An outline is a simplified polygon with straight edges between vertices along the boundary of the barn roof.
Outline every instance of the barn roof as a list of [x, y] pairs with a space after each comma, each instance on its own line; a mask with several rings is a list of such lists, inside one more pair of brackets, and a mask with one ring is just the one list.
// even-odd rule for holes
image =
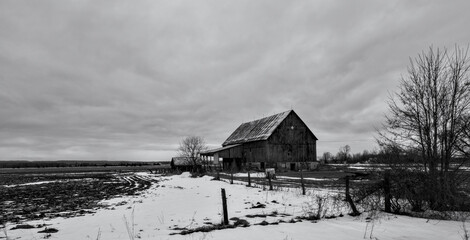
[[203, 151], [200, 152], [201, 155], [211, 155], [217, 152], [221, 152], [221, 151], [229, 149], [235, 147], [240, 146], [240, 144], [234, 144], [236, 145], [231, 145], [219, 148], [214, 149], [210, 149]]
[[243, 123], [226, 139], [222, 146], [237, 144], [261, 140], [267, 140], [271, 135], [274, 131], [281, 123], [293, 110], [289, 110], [284, 112], [263, 118], [249, 122]]

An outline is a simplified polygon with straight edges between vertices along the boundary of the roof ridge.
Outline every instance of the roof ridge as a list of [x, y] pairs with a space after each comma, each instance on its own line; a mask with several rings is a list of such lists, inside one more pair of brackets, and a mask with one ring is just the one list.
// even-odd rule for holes
[[[285, 113], [287, 113], [293, 111], [292, 109], [285, 111], [275, 114], [261, 118], [246, 122], [244, 123], [249, 123], [262, 120], [265, 119], [279, 115], [281, 115]], [[286, 114], [287, 117], [288, 114]], [[244, 124], [243, 122], [242, 124]]]
[[[268, 120], [268, 119], [283, 115], [284, 115], [282, 119], [280, 121], [274, 122], [276, 123], [272, 126], [269, 126], [269, 130], [270, 129], [274, 127], [277, 127], [287, 116], [292, 110], [287, 110], [289, 111], [286, 111], [268, 116], [266, 117], [254, 120], [253, 122], [257, 122], [255, 126], [251, 129], [247, 135], [248, 136], [245, 136], [244, 140], [248, 140], [249, 139], [248, 137], [256, 127], [256, 126], [264, 121]], [[271, 131], [267, 133], [272, 134], [272, 131]], [[272, 124], [271, 122], [270, 125]]]
[[286, 111], [272, 115], [262, 118], [243, 123], [227, 138], [223, 144], [223, 146], [245, 142], [261, 140], [266, 140], [274, 131], [279, 125], [293, 110]]

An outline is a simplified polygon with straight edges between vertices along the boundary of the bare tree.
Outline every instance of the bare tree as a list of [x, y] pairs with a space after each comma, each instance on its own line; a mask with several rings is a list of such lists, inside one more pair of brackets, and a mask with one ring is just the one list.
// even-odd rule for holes
[[415, 58], [410, 60], [410, 64], [407, 75], [403, 77], [398, 92], [391, 95], [389, 104], [389, 113], [386, 117], [384, 128], [380, 133], [379, 144], [396, 146], [405, 151], [417, 152], [423, 170], [428, 176], [427, 188], [432, 190], [428, 197], [431, 205], [435, 208], [448, 204], [454, 199], [449, 199], [456, 191], [455, 172], [459, 169], [458, 165], [451, 165], [452, 161], [465, 156], [468, 158], [469, 143], [470, 86], [469, 72], [470, 68], [470, 60], [467, 49], [455, 47], [455, 51], [449, 52], [445, 49], [430, 47], [428, 51], [420, 54]]
[[197, 170], [197, 166], [199, 163], [200, 155], [201, 151], [206, 150], [207, 148], [204, 138], [203, 138], [199, 136], [188, 136], [183, 139], [180, 143], [178, 148], [179, 156], [181, 157], [185, 157], [189, 162], [189, 163], [193, 165], [193, 171]]
[[351, 149], [349, 145], [346, 145], [339, 148], [339, 152], [337, 154], [337, 159], [342, 162], [347, 162], [350, 157], [351, 157], [350, 154]]
[[324, 152], [321, 159], [324, 163], [326, 163], [330, 162], [333, 157], [331, 153], [329, 152]]

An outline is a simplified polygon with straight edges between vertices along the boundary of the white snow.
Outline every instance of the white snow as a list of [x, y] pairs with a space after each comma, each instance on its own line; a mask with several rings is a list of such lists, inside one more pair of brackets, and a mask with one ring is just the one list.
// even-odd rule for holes
[[[338, 178], [312, 178], [304, 177], [305, 180], [319, 181], [323, 181], [338, 180]], [[257, 172], [255, 173], [250, 173], [250, 177], [253, 178], [266, 178], [266, 174], [263, 172]], [[279, 176], [278, 176], [276, 176], [276, 178], [281, 179], [287, 179], [300, 180], [300, 177]], [[248, 177], [248, 173], [234, 173], [233, 176], [236, 177]], [[219, 173], [222, 175], [226, 175], [230, 176], [230, 174], [226, 173]]]
[[[349, 217], [343, 205], [339, 209], [345, 216], [332, 219], [325, 219], [314, 223], [305, 220], [297, 223], [283, 223], [265, 226], [252, 225], [264, 221], [275, 222], [281, 219], [286, 221], [306, 213], [315, 196], [302, 196], [299, 189], [284, 189], [280, 191], [264, 191], [259, 188], [253, 188], [240, 184], [231, 184], [220, 181], [211, 181], [211, 177], [193, 178], [186, 173], [177, 176], [163, 177], [141, 174], [161, 180], [141, 195], [111, 199], [103, 202], [109, 205], [108, 209], [102, 209], [93, 214], [71, 218], [58, 218], [27, 222], [31, 224], [49, 224], [60, 231], [52, 234], [51, 239], [81, 240], [86, 239], [116, 240], [131, 239], [127, 229], [132, 232], [135, 239], [146, 239], [150, 240], [171, 239], [282, 239], [290, 240], [311, 239], [339, 240], [348, 239], [388, 239], [462, 239], [463, 234], [462, 223], [457, 221], [440, 221], [391, 215], [382, 213], [380, 217], [372, 222], [365, 220], [368, 214], [364, 213], [359, 217]], [[240, 227], [233, 229], [217, 230], [206, 233], [195, 233], [187, 235], [168, 235], [179, 232], [171, 229], [178, 227], [195, 228], [209, 223], [220, 223], [222, 219], [221, 187], [226, 190], [229, 217], [239, 217], [247, 220], [252, 226], [245, 228]], [[10, 230], [13, 225], [9, 224], [7, 228], [8, 239], [42, 239], [46, 234], [37, 232], [42, 229], [24, 229]], [[269, 214], [274, 211], [291, 215], [291, 216], [262, 217], [248, 218], [247, 214]], [[259, 203], [265, 204], [267, 208], [250, 208]], [[331, 209], [331, 213], [339, 214], [338, 210]], [[0, 240], [3, 236], [3, 230], [0, 230]]]
[[[90, 178], [82, 178], [78, 179], [71, 179], [63, 180], [45, 181], [41, 181], [25, 183], [20, 184], [8, 185], [4, 185], [2, 186], [10, 188], [15, 187], [22, 186], [35, 185], [39, 185], [51, 183], [58, 182], [63, 182], [80, 181], [91, 181], [94, 179]], [[73, 174], [75, 173], [70, 173]]]
[[35, 182], [27, 183], [12, 185], [4, 185], [4, 187], [8, 187], [8, 188], [20, 186], [35, 185], [47, 184], [48, 183], [57, 182], [55, 181], [38, 181], [40, 182]]
[[[305, 177], [307, 178], [303, 178], [306, 180], [321, 181], [327, 181], [338, 180], [338, 178], [311, 178]], [[300, 180], [300, 177], [296, 177], [280, 176], [276, 176], [276, 178], [281, 179], [289, 179]]]
[[[254, 173], [250, 173], [250, 177], [253, 178], [266, 178], [266, 176], [264, 172], [256, 172]], [[233, 176], [236, 177], [248, 177], [248, 173], [234, 173]], [[222, 175], [226, 175], [230, 176], [230, 174], [226, 173], [221, 173], [223, 172], [219, 173]]]

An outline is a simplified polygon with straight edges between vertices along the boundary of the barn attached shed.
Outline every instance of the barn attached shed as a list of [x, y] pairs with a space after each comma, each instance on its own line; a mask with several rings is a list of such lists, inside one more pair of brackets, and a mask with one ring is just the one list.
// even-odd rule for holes
[[185, 171], [193, 171], [193, 169], [194, 167], [197, 169], [194, 169], [195, 170], [200, 169], [202, 166], [202, 161], [199, 157], [196, 161], [196, 166], [195, 167], [193, 162], [189, 157], [173, 157], [171, 160], [170, 165], [172, 170]]

